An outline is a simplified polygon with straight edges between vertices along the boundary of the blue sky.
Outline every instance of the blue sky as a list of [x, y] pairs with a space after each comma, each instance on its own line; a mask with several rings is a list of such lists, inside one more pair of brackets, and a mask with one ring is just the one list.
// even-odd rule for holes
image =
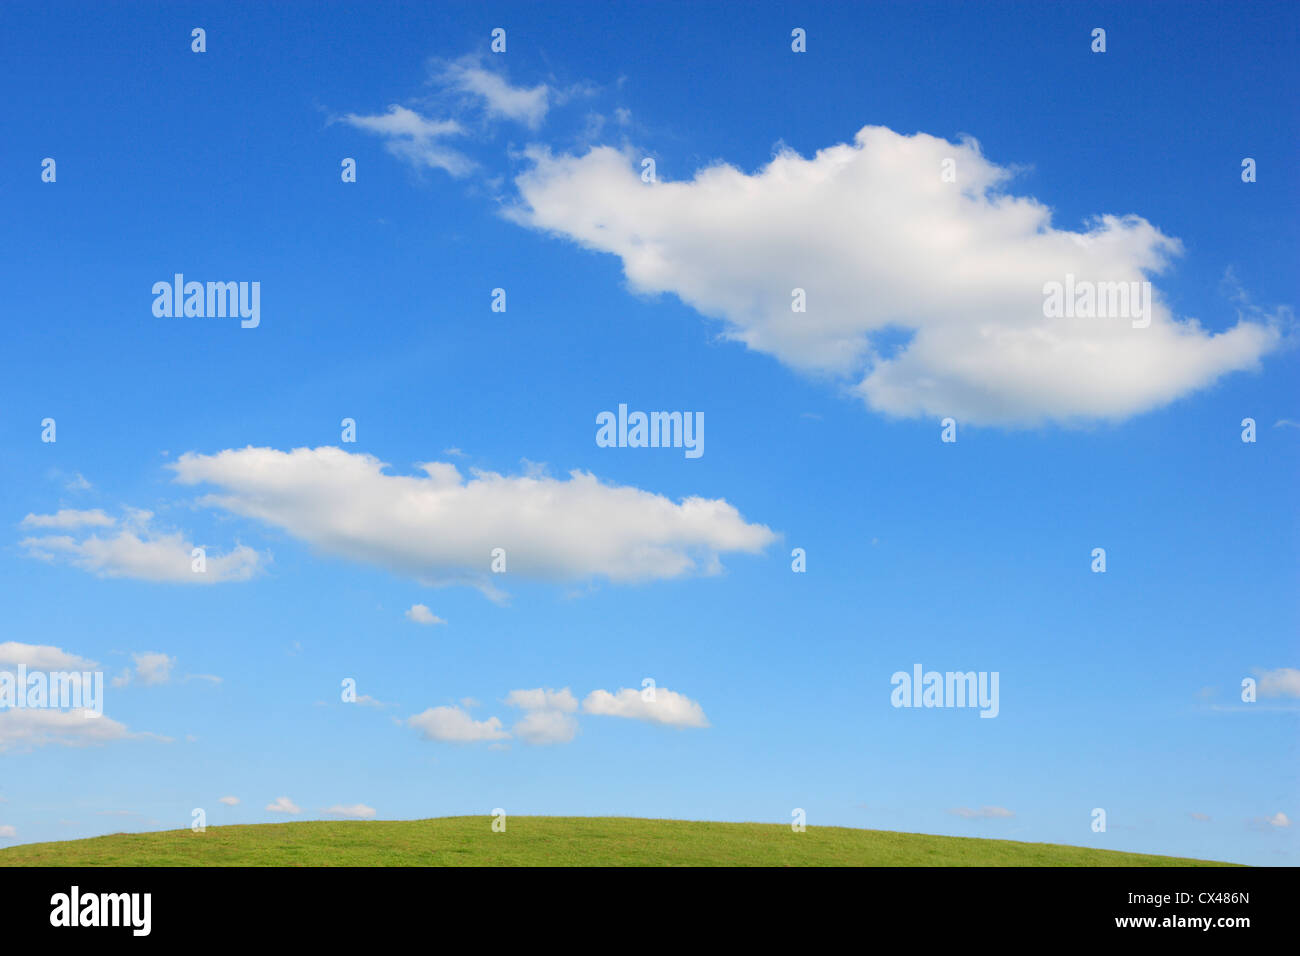
[[[0, 421], [7, 538], [0, 550], [6, 660], [93, 660], [108, 678], [101, 735], [0, 710], [0, 844], [185, 826], [201, 806], [210, 825], [340, 816], [359, 805], [381, 819], [488, 813], [645, 816], [808, 823], [1046, 841], [1273, 865], [1297, 863], [1297, 352], [1296, 35], [1294, 5], [756, 5], [744, 14], [698, 5], [237, 6], [233, 5], [6, 6], [1, 253], [9, 304]], [[1068, 270], [1100, 280], [1151, 280], [1160, 302], [1149, 329], [1043, 318], [1041, 286]], [[1000, 673], [1000, 713], [890, 706], [892, 674], [924, 669]], [[154, 316], [152, 285], [179, 272], [196, 281], [259, 281], [261, 320]], [[702, 412], [706, 449], [598, 447], [595, 415], [619, 408]], [[508, 539], [506, 573], [490, 572], [486, 527]], [[189, 570], [190, 545], [205, 546], [211, 565], [200, 583]], [[511, 692], [571, 689], [530, 709]], [[340, 700], [345, 677], [376, 706]], [[656, 706], [637, 705], [644, 677], [659, 687]], [[958, 182], [940, 182], [939, 159], [953, 156]], [[790, 312], [792, 288], [806, 288], [808, 313]], [[1239, 699], [1245, 677], [1260, 682], [1257, 702]], [[791, 51], [792, 28], [807, 30], [807, 53]], [[191, 52], [191, 28], [206, 29], [206, 52]], [[299, 814], [264, 809], [286, 795]], [[411, 621], [417, 603], [443, 623]]]

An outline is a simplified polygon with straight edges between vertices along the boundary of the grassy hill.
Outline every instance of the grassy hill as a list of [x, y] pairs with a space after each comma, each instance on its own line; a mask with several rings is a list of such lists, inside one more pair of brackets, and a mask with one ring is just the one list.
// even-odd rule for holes
[[781, 824], [726, 823], [620, 818], [510, 817], [506, 833], [493, 833], [486, 815], [409, 821], [317, 822], [210, 827], [202, 835], [186, 830], [114, 835], [81, 840], [24, 845], [0, 850], [0, 866], [365, 866], [550, 865], [973, 866], [1212, 866], [1228, 864], [1067, 846], [815, 826], [800, 834]]

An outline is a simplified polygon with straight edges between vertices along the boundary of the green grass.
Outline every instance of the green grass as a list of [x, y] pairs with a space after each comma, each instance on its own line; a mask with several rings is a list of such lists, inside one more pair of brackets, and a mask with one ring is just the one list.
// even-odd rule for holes
[[0, 850], [0, 866], [478, 866], [582, 865], [809, 866], [1216, 866], [1211, 862], [1068, 846], [815, 826], [800, 834], [781, 824], [695, 822], [628, 818], [510, 817], [505, 833], [493, 833], [486, 815], [409, 821], [315, 822], [210, 827], [202, 835], [186, 830], [114, 835], [73, 841], [23, 845]]

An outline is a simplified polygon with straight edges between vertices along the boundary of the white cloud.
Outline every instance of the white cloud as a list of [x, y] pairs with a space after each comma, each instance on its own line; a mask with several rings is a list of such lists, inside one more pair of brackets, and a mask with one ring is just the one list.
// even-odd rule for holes
[[513, 690], [506, 696], [505, 703], [509, 706], [525, 710], [525, 716], [513, 726], [512, 731], [514, 735], [532, 745], [545, 745], [571, 742], [578, 732], [578, 721], [570, 715], [578, 710], [578, 701], [567, 687], [557, 692], [550, 689]]
[[423, 604], [415, 604], [405, 612], [405, 616], [410, 620], [416, 623], [424, 625], [431, 625], [446, 624], [445, 620], [442, 619], [433, 614], [427, 606]]
[[685, 696], [661, 687], [654, 689], [654, 699], [647, 699], [641, 690], [622, 688], [613, 693], [603, 690], [592, 691], [583, 702], [583, 711], [590, 714], [612, 716], [648, 721], [677, 727], [708, 727], [709, 723], [699, 703]]
[[1256, 670], [1258, 677], [1257, 686], [1259, 697], [1300, 697], [1300, 669], [1292, 668], [1280, 668], [1266, 671]]
[[383, 138], [385, 147], [389, 152], [418, 166], [443, 169], [454, 177], [466, 176], [476, 165], [464, 154], [441, 143], [444, 138], [464, 134], [464, 128], [454, 120], [436, 120], [427, 118], [403, 106], [391, 105], [387, 113], [375, 115], [345, 114], [339, 121]]
[[458, 91], [471, 94], [481, 100], [488, 116], [519, 121], [534, 130], [540, 126], [549, 108], [550, 90], [544, 83], [528, 88], [512, 86], [503, 76], [480, 66], [477, 57], [467, 57], [448, 65], [439, 77], [443, 83]]
[[463, 743], [505, 739], [511, 736], [501, 729], [501, 721], [494, 716], [484, 721], [476, 721], [465, 711], [458, 707], [438, 706], [408, 718], [407, 724], [419, 730], [426, 740]]
[[300, 814], [301, 810], [291, 799], [286, 796], [282, 796], [266, 806], [264, 810], [277, 813]]
[[1285, 828], [1290, 826], [1291, 822], [1284, 812], [1279, 812], [1271, 817], [1267, 818], [1267, 822], [1274, 827]]
[[[927, 135], [902, 136], [884, 127], [865, 127], [851, 143], [828, 147], [809, 160], [786, 149], [752, 176], [725, 164], [705, 168], [690, 181], [643, 183], [637, 155], [601, 146], [582, 155], [556, 155], [535, 146], [526, 152], [535, 165], [516, 179], [522, 202], [509, 216], [522, 224], [619, 256], [632, 289], [644, 293], [671, 292], [702, 314], [724, 320], [726, 336], [808, 373], [839, 377], [872, 408], [892, 416], [953, 416], [963, 422], [1019, 426], [1045, 421], [1116, 420], [1166, 404], [1234, 371], [1250, 369], [1282, 340], [1277, 323], [1239, 319], [1229, 330], [1212, 335], [1194, 319], [1176, 320], [1154, 290], [1150, 326], [1133, 329], [1131, 319], [1044, 318], [1044, 283], [1056, 281], [1132, 282], [1160, 272], [1182, 247], [1139, 216], [1101, 216], [1083, 232], [1053, 228], [1048, 206], [1000, 192], [1012, 172], [985, 159], [973, 139], [956, 144]], [[941, 163], [955, 158], [957, 183], [942, 182]], [[792, 312], [794, 288], [806, 290], [807, 312]]]
[[390, 105], [388, 113], [369, 117], [347, 114], [341, 120], [368, 131], [390, 136], [404, 136], [412, 139], [435, 138], [451, 135], [461, 135], [464, 131], [460, 124], [454, 120], [431, 120], [422, 116], [407, 108], [396, 105]]
[[106, 716], [88, 717], [85, 709], [58, 710], [54, 709], [0, 709], [0, 752], [11, 750], [24, 750], [52, 744], [74, 747], [96, 745], [127, 738], [152, 737], [164, 741], [169, 739], [146, 733], [132, 733], [122, 724]]
[[17, 831], [15, 827], [11, 825], [0, 825], [0, 838], [13, 838], [17, 836]]
[[1014, 817], [1014, 813], [1006, 808], [998, 806], [985, 806], [978, 809], [974, 809], [963, 807], [954, 809], [949, 812], [966, 819], [1002, 819]]
[[51, 515], [43, 515], [30, 513], [23, 518], [21, 526], [31, 528], [54, 528], [64, 530], [74, 529], [82, 527], [107, 527], [115, 524], [115, 520], [100, 509], [86, 510], [62, 509]]
[[171, 670], [175, 663], [175, 658], [159, 652], [145, 652], [132, 655], [136, 666], [136, 676], [139, 683], [148, 686], [166, 683], [170, 680]]
[[233, 807], [239, 804], [240, 802], [239, 798], [234, 796], [224, 796], [219, 798], [219, 802], [225, 805]]
[[93, 662], [53, 646], [28, 644], [12, 641], [0, 642], [0, 666], [16, 667], [21, 665], [31, 670], [50, 671], [70, 671], [92, 669], [97, 665]]
[[[159, 652], [145, 652], [132, 654], [136, 666], [134, 674], [131, 667], [124, 668], [120, 674], [111, 680], [112, 687], [126, 687], [135, 678], [142, 686], [151, 686], [168, 683], [171, 677], [171, 670], [176, 662], [175, 658]], [[222, 679], [209, 675], [188, 675], [200, 677], [220, 684]]]
[[65, 488], [70, 491], [78, 492], [91, 490], [93, 486], [81, 473], [76, 473], [74, 477], [65, 484]]
[[509, 706], [525, 710], [551, 710], [567, 713], [572, 713], [578, 710], [578, 701], [567, 687], [558, 692], [550, 689], [512, 690], [505, 699], [505, 703]]
[[[77, 539], [70, 535], [51, 535], [27, 538], [20, 542], [30, 556], [49, 561], [64, 561], [101, 577], [128, 578], [169, 583], [208, 584], [249, 579], [259, 570], [264, 557], [252, 548], [240, 545], [223, 555], [208, 550], [205, 556], [205, 571], [194, 571], [193, 544], [178, 532], [167, 534], [150, 529], [152, 514], [146, 511], [130, 510], [115, 535], [102, 538], [97, 534]], [[24, 524], [31, 518], [52, 517], [29, 515]]]
[[325, 812], [331, 815], [357, 819], [370, 819], [376, 815], [376, 809], [359, 803], [352, 805], [338, 805], [328, 808]]
[[537, 710], [528, 712], [513, 726], [512, 730], [514, 735], [528, 744], [537, 745], [546, 745], [571, 742], [578, 732], [578, 721], [568, 714], [554, 710]]
[[509, 575], [555, 580], [603, 576], [622, 583], [719, 570], [721, 552], [758, 553], [776, 537], [766, 526], [746, 523], [734, 506], [721, 499], [687, 498], [680, 502], [632, 487], [603, 484], [592, 474], [574, 470], [567, 481], [541, 476], [508, 476], [476, 470], [468, 480], [450, 463], [423, 463], [423, 476], [385, 475], [387, 465], [370, 455], [346, 452], [334, 446], [290, 451], [249, 447], [206, 456], [188, 452], [172, 465], [180, 483], [206, 482], [219, 486], [223, 493], [206, 496], [202, 502], [274, 525], [328, 553], [389, 568], [431, 584], [471, 584], [495, 595], [489, 568], [493, 549], [504, 548]]

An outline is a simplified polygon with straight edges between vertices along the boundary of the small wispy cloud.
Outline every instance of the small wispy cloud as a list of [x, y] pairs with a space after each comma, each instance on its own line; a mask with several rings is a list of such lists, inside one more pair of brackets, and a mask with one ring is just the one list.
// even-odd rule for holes
[[26, 528], [52, 528], [66, 530], [84, 527], [108, 527], [115, 524], [115, 520], [100, 509], [87, 510], [69, 509], [61, 509], [53, 514], [27, 514], [19, 524]]
[[1281, 697], [1300, 698], [1300, 669], [1284, 667], [1270, 670], [1257, 669], [1253, 672], [1258, 676], [1257, 689], [1260, 697]]
[[545, 83], [530, 87], [513, 86], [502, 74], [484, 67], [477, 56], [471, 55], [447, 64], [435, 73], [435, 80], [452, 89], [476, 97], [489, 117], [517, 121], [534, 130], [539, 128], [550, 108], [551, 90]]
[[[136, 665], [134, 671], [129, 666], [110, 682], [113, 687], [123, 687], [129, 685], [133, 680], [141, 686], [154, 686], [168, 683], [171, 679], [171, 672], [176, 662], [175, 658], [160, 652], [143, 652], [131, 655]], [[209, 678], [219, 682], [221, 678]]]
[[1271, 816], [1253, 818], [1246, 822], [1250, 828], [1260, 830], [1280, 830], [1289, 828], [1292, 824], [1288, 816], [1283, 812], [1279, 811]]
[[406, 107], [395, 104], [389, 106], [386, 113], [367, 115], [350, 113], [337, 117], [337, 121], [380, 137], [388, 152], [419, 167], [442, 169], [454, 177], [463, 177], [473, 171], [476, 164], [462, 152], [445, 144], [446, 138], [462, 136], [465, 131], [461, 123], [451, 119], [435, 119], [424, 116]]
[[1008, 819], [1015, 816], [1014, 812], [1004, 807], [998, 806], [985, 806], [978, 809], [963, 807], [952, 809], [947, 812], [965, 819]]
[[446, 624], [446, 621], [433, 614], [427, 605], [416, 603], [404, 613], [406, 618], [415, 623], [428, 626]]

